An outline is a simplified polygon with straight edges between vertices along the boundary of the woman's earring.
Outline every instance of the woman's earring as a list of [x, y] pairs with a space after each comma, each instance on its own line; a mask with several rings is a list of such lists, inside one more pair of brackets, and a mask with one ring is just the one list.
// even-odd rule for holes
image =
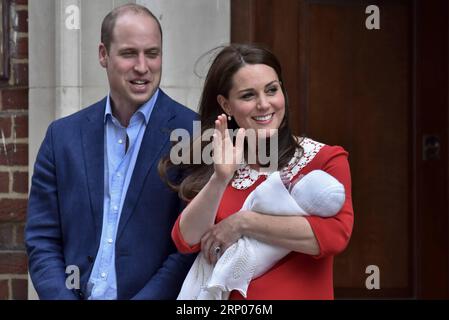
[[232, 120], [232, 116], [230, 115], [229, 114], [227, 118], [229, 122], [230, 121]]

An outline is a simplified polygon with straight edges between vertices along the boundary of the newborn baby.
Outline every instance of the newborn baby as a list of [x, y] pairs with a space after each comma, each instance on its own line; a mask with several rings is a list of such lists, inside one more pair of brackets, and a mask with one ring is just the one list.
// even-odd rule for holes
[[[192, 299], [207, 300], [221, 300], [228, 299], [231, 290], [237, 290], [245, 297], [250, 281], [266, 272], [277, 262], [288, 254], [290, 250], [261, 242], [252, 238], [242, 237], [225, 251], [214, 266], [208, 263], [200, 251], [184, 282], [177, 300], [188, 300]], [[330, 175], [321, 170], [315, 170], [292, 182], [278, 171], [273, 173], [248, 196], [240, 211], [247, 210], [273, 215], [317, 215], [323, 217], [331, 217], [339, 212], [345, 200], [345, 191], [343, 185]]]

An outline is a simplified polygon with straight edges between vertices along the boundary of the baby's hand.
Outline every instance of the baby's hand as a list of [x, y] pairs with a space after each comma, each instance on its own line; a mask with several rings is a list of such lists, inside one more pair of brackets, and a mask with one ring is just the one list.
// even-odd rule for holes
[[282, 171], [280, 173], [280, 177], [282, 182], [289, 192], [291, 192], [291, 191], [297, 182], [303, 178], [304, 176], [303, 174], [299, 175], [292, 180], [288, 177], [286, 172]]
[[290, 190], [288, 191], [291, 191], [296, 184], [304, 177], [304, 174], [301, 174], [299, 175], [292, 180], [290, 184]]
[[281, 180], [286, 188], [289, 189], [290, 184], [290, 180], [285, 171], [280, 171], [280, 176]]

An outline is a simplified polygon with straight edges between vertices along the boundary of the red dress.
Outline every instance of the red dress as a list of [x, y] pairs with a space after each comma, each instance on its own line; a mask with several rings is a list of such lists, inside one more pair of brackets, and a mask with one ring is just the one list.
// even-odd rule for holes
[[[304, 154], [297, 165], [292, 168], [291, 173], [292, 179], [301, 174], [306, 174], [313, 170], [320, 169], [330, 174], [344, 185], [346, 194], [346, 199], [341, 211], [334, 216], [327, 218], [312, 216], [306, 217], [311, 226], [319, 245], [320, 253], [315, 256], [294, 252], [290, 253], [263, 275], [251, 281], [247, 293], [247, 299], [333, 299], [333, 257], [344, 250], [347, 245], [351, 235], [353, 224], [353, 211], [351, 193], [351, 182], [349, 165], [347, 160], [348, 154], [344, 149], [338, 146], [327, 146], [307, 138], [300, 144], [304, 149]], [[238, 177], [226, 188], [216, 216], [216, 223], [240, 210], [247, 196], [261, 183], [267, 178], [263, 175], [257, 176], [250, 174], [251, 169], [247, 168], [243, 170], [238, 170]], [[191, 253], [200, 251], [200, 244], [189, 246], [182, 238], [179, 228], [179, 217], [172, 231], [172, 237], [179, 251], [185, 253]], [[244, 299], [238, 292], [233, 291], [229, 299]]]

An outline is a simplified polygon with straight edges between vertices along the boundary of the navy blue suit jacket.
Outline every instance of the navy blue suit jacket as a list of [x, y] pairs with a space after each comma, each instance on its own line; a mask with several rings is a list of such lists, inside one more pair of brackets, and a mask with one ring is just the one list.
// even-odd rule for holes
[[[29, 199], [26, 233], [26, 244], [29, 257], [29, 272], [40, 299], [77, 299], [85, 297], [85, 290], [99, 246], [102, 227], [104, 191], [104, 125], [105, 99], [68, 117], [53, 122], [49, 127], [36, 159]], [[178, 253], [171, 239], [171, 229], [183, 207], [182, 201], [160, 179], [156, 168], [160, 158], [168, 154], [171, 146], [170, 131], [182, 127], [192, 132], [192, 122], [198, 117], [195, 113], [171, 99], [161, 89], [145, 132], [125, 200], [117, 231], [115, 264], [117, 277], [117, 299], [175, 299], [194, 257]], [[66, 268], [71, 264], [80, 269], [80, 290], [69, 290], [66, 286]]]

